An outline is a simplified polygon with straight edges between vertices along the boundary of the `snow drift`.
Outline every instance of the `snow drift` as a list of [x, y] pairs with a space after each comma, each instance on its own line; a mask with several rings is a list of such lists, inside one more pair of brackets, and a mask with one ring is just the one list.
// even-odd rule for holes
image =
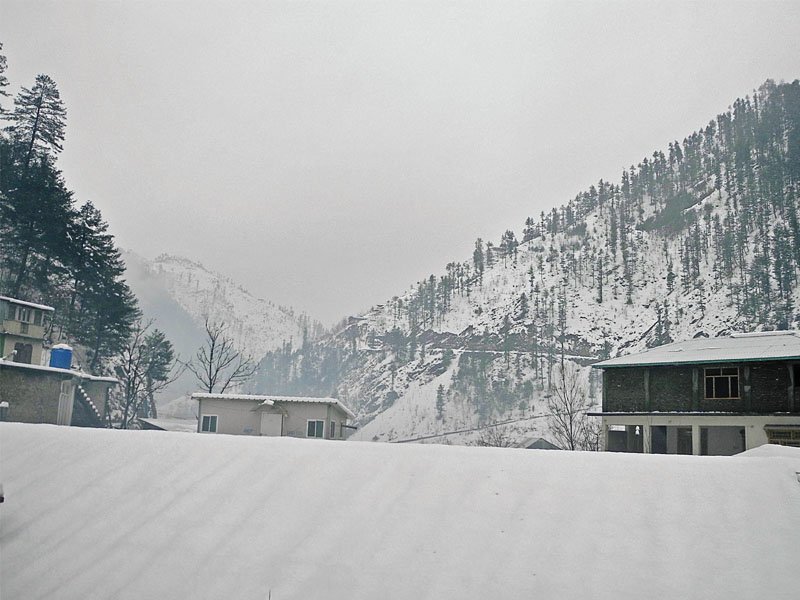
[[270, 598], [623, 598], [794, 598], [800, 585], [797, 538], [800, 531], [800, 450], [786, 450], [735, 457], [690, 457], [605, 454], [199, 435], [164, 432], [94, 430], [0, 423], [1, 473], [7, 499], [0, 507], [0, 597], [5, 598]]

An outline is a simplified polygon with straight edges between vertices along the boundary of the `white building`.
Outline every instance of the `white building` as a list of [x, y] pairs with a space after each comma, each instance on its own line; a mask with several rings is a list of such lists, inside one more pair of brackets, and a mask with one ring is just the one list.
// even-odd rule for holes
[[193, 393], [191, 398], [198, 401], [198, 432], [261, 436], [282, 436], [333, 439], [346, 439], [355, 428], [347, 422], [356, 416], [336, 398], [295, 397], [264, 395]]

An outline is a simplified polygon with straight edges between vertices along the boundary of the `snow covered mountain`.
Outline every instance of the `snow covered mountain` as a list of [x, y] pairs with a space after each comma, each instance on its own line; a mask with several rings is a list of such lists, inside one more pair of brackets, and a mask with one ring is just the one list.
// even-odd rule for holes
[[587, 366], [596, 360], [675, 340], [726, 334], [730, 331], [795, 327], [798, 322], [800, 247], [800, 82], [779, 85], [768, 81], [753, 96], [742, 99], [696, 132], [624, 170], [619, 183], [601, 181], [562, 206], [527, 220], [519, 240], [511, 229], [497, 243], [477, 241], [472, 259], [447, 265], [445, 274], [416, 283], [407, 291], [342, 324], [336, 332], [300, 349], [286, 347], [266, 355], [252, 389], [262, 392], [334, 394], [358, 412], [362, 426], [355, 439], [475, 442], [491, 423], [505, 423], [500, 429], [509, 443], [548, 433], [545, 403], [551, 393], [553, 369], [562, 361], [577, 365], [589, 398], [600, 402], [599, 379]]
[[[256, 360], [285, 343], [300, 342], [306, 334], [312, 338], [320, 333], [321, 325], [304, 314], [297, 314], [291, 309], [254, 296], [240, 285], [224, 275], [211, 271], [199, 263], [182, 257], [162, 255], [151, 261], [128, 251], [124, 256], [127, 267], [126, 273], [128, 282], [138, 299], [146, 319], [153, 319], [156, 326], [165, 332], [183, 359], [191, 358], [205, 340], [204, 321], [225, 323], [237, 346]], [[163, 402], [194, 390], [194, 382], [190, 376], [184, 376], [161, 397]], [[172, 412], [164, 403], [165, 414]]]

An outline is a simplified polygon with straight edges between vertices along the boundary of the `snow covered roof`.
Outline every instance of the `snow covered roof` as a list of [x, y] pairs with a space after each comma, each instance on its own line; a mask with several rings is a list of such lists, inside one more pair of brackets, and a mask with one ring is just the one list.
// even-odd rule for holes
[[349, 418], [355, 418], [356, 415], [347, 407], [337, 399], [328, 397], [300, 397], [278, 396], [271, 396], [269, 397], [273, 402], [290, 403], [321, 403], [339, 407]]
[[191, 395], [192, 400], [206, 399], [235, 400], [246, 401], [271, 402], [270, 397], [267, 396], [231, 393], [214, 393], [196, 392]]
[[119, 383], [117, 378], [105, 376], [96, 376], [88, 374], [84, 372], [71, 369], [65, 369], [41, 365], [36, 365], [11, 361], [0, 359], [0, 368], [17, 368], [58, 373], [79, 377], [84, 380], [92, 381], [113, 383], [115, 384]]
[[325, 404], [339, 407], [349, 418], [355, 418], [356, 415], [347, 407], [337, 399], [329, 397], [276, 396], [272, 395], [226, 394], [192, 393], [192, 399], [212, 399], [256, 401], [260, 402], [263, 406], [272, 406], [275, 402], [286, 403], [312, 403]]
[[545, 439], [540, 437], [529, 437], [519, 444], [518, 448], [533, 449], [558, 450], [562, 449]]
[[140, 416], [139, 420], [152, 426], [155, 428], [166, 431], [195, 433], [198, 428], [196, 419], [183, 419], [166, 417], [164, 418], [141, 418]]
[[3, 598], [94, 598], [316, 598], [357, 600], [379, 598], [637, 598], [650, 589], [671, 598], [795, 598], [800, 587], [797, 534], [800, 529], [800, 449], [784, 449], [785, 455], [716, 457], [578, 452], [537, 452], [515, 449], [320, 441], [314, 444], [285, 437], [207, 436], [155, 431], [130, 431], [0, 423], [0, 442], [5, 500], [2, 505], [3, 559], [0, 564]]
[[54, 308], [46, 305], [38, 304], [25, 301], [9, 297], [4, 296], [0, 296], [0, 300], [9, 302], [15, 304], [29, 307], [46, 311], [54, 311]]
[[707, 338], [703, 337], [664, 345], [638, 353], [603, 361], [592, 365], [596, 368], [610, 368], [617, 367], [742, 362], [759, 362], [775, 360], [787, 360], [800, 359], [800, 331], [772, 331], [771, 332], [739, 333], [725, 337]]

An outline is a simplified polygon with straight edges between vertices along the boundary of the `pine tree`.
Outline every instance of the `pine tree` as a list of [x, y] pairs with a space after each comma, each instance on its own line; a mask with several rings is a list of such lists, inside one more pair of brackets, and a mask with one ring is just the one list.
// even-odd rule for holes
[[479, 237], [475, 243], [473, 254], [473, 259], [474, 269], [478, 277], [479, 281], [482, 281], [483, 274], [485, 265], [484, 260], [483, 242]]
[[[4, 73], [7, 69], [7, 57], [3, 54], [0, 53], [0, 96], [4, 97], [8, 97], [9, 95], [5, 88], [9, 87], [9, 82], [7, 78]], [[0, 104], [0, 114], [4, 112], [4, 110]], [[0, 44], [0, 52], [2, 51], [3, 47], [2, 41]]]
[[440, 384], [437, 389], [436, 400], [436, 404], [437, 418], [442, 420], [445, 401], [445, 392], [443, 384]]
[[55, 82], [47, 75], [41, 74], [36, 77], [35, 85], [30, 89], [23, 87], [14, 102], [15, 108], [9, 119], [13, 124], [8, 128], [13, 138], [26, 146], [23, 171], [27, 173], [28, 168], [35, 153], [44, 154], [57, 153], [61, 151], [65, 133], [66, 110], [62, 102]]

